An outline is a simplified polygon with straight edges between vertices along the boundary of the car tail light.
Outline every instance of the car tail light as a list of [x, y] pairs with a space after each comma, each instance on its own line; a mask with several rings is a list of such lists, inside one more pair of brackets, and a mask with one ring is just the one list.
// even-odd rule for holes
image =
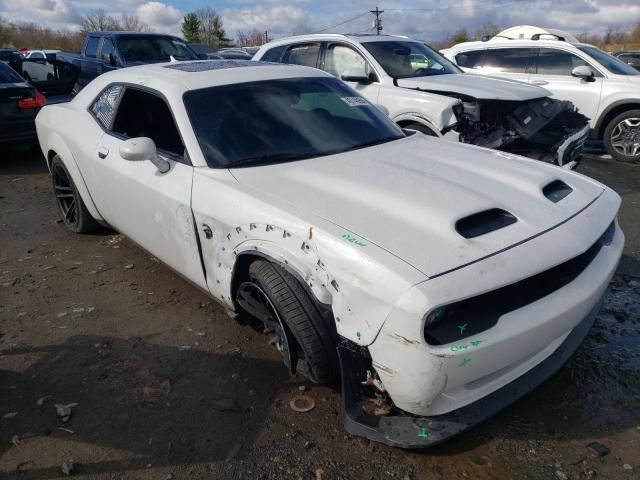
[[21, 109], [34, 109], [43, 107], [46, 103], [46, 97], [42, 94], [40, 92], [36, 92], [35, 96], [33, 97], [22, 99], [18, 101], [18, 107]]

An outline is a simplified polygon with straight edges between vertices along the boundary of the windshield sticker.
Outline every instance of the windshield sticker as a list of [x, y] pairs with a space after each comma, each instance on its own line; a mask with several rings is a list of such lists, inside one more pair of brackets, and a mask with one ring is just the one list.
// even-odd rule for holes
[[361, 106], [367, 106], [370, 104], [362, 97], [341, 97], [341, 100], [345, 102], [348, 105], [352, 107]]

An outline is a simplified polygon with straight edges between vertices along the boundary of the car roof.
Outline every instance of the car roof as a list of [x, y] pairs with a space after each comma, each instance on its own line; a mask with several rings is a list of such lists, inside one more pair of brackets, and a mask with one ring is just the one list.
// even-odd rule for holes
[[308, 41], [324, 41], [351, 40], [355, 42], [362, 43], [389, 41], [409, 41], [421, 43], [419, 40], [411, 39], [409, 37], [396, 35], [381, 35], [362, 33], [343, 34], [331, 33], [326, 34], [311, 34], [294, 36], [273, 40], [265, 45], [273, 46]]
[[476, 41], [460, 43], [443, 50], [450, 50], [448, 51], [484, 48], [520, 47], [530, 47], [534, 46], [545, 47], [576, 47], [594, 47], [593, 45], [582, 43], [575, 43], [550, 39], [546, 40], [516, 39], [494, 39], [486, 41]]
[[324, 77], [335, 78], [331, 75], [315, 68], [277, 63], [259, 62], [248, 60], [197, 60], [144, 65], [115, 70], [96, 77], [106, 84], [114, 83], [127, 83], [145, 85], [163, 92], [182, 92], [216, 86], [265, 80], [307, 77]]

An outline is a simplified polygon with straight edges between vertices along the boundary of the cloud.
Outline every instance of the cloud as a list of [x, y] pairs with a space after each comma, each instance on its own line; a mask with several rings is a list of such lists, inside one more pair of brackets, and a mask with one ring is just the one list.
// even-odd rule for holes
[[155, 1], [150, 1], [138, 6], [135, 11], [141, 22], [149, 26], [154, 31], [174, 34], [180, 31], [180, 24], [183, 18], [183, 14], [176, 8], [167, 4]]
[[268, 30], [272, 35], [280, 36], [313, 30], [314, 24], [314, 18], [302, 8], [293, 4], [279, 4], [270, 6], [256, 5], [251, 7], [233, 8], [225, 9], [222, 13], [223, 24], [226, 31], [233, 36], [239, 31], [247, 31], [255, 29], [261, 31]]
[[0, 5], [0, 15], [7, 17], [10, 21], [17, 22], [32, 22], [42, 24], [54, 28], [76, 28], [80, 22], [81, 16], [70, 0], [4, 0]]

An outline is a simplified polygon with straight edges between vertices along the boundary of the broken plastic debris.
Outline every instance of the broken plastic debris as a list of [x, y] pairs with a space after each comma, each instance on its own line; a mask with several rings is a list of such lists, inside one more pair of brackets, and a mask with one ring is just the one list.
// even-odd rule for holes
[[135, 265], [133, 264], [128, 264], [124, 266], [124, 269], [127, 270], [133, 269]]
[[75, 408], [79, 404], [74, 402], [69, 404], [55, 404], [54, 406], [56, 409], [57, 414], [62, 420], [65, 423], [71, 418], [72, 408]]
[[64, 475], [69, 476], [74, 474], [76, 470], [74, 463], [72, 459], [68, 459], [70, 460], [66, 460], [62, 463], [61, 470]]
[[290, 408], [297, 412], [303, 413], [311, 411], [315, 406], [315, 401], [310, 397], [306, 395], [300, 395], [293, 398], [290, 402]]
[[10, 412], [6, 414], [5, 414], [3, 418], [6, 419], [10, 419], [16, 417], [18, 414], [18, 412]]

